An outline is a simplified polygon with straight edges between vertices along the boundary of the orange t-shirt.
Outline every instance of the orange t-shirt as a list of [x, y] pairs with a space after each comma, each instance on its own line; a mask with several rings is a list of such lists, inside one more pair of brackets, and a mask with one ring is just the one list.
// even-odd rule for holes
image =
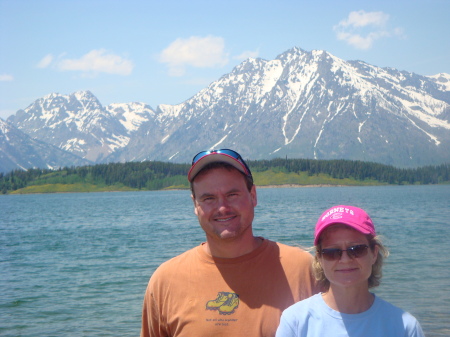
[[194, 248], [162, 264], [152, 275], [145, 294], [143, 308], [141, 337], [177, 336], [196, 337], [209, 336], [247, 336], [275, 336], [282, 311], [289, 306], [318, 292], [311, 271], [312, 256], [299, 248], [288, 246], [265, 239], [258, 248], [250, 253], [237, 258], [215, 258], [207, 254], [201, 245]]

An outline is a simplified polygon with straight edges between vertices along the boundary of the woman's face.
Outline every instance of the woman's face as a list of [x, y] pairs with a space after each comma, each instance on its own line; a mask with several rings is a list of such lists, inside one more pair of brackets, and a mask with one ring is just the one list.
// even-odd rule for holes
[[[329, 281], [332, 287], [360, 287], [368, 289], [368, 280], [372, 272], [372, 266], [376, 261], [378, 253], [378, 245], [373, 250], [369, 248], [364, 251], [367, 252], [360, 257], [350, 257], [346, 251], [343, 251], [341, 257], [331, 261], [326, 259], [322, 254], [319, 259], [326, 277]], [[321, 249], [338, 248], [336, 249], [345, 250], [352, 246], [363, 245], [369, 246], [368, 238], [363, 234], [345, 225], [332, 225], [322, 233]]]

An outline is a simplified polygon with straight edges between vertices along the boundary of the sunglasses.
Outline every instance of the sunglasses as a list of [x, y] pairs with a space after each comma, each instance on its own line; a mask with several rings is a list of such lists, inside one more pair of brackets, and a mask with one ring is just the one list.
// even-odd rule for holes
[[325, 260], [329, 261], [333, 261], [338, 260], [342, 257], [343, 252], [346, 251], [349, 257], [352, 258], [359, 258], [363, 257], [367, 255], [369, 246], [364, 244], [359, 244], [361, 245], [357, 245], [346, 248], [348, 249], [343, 250], [336, 248], [328, 248], [320, 250], [320, 254]]
[[247, 175], [251, 177], [252, 176], [251, 172], [249, 168], [243, 159], [240, 154], [233, 150], [229, 149], [217, 149], [219, 150], [202, 151], [195, 155], [192, 161], [192, 165], [193, 165], [199, 160], [205, 156], [211, 154], [215, 153], [222, 154], [229, 156], [235, 159], [241, 163], [244, 167], [247, 172], [246, 173]]

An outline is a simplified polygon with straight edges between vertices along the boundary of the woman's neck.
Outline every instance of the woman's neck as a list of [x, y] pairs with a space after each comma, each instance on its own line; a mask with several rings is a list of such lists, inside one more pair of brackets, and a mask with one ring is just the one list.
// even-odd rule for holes
[[332, 309], [342, 313], [351, 314], [356, 314], [364, 312], [368, 310], [372, 305], [374, 301], [374, 295], [370, 293], [367, 287], [362, 288], [364, 289], [346, 288], [339, 288], [337, 289], [330, 285], [330, 289], [322, 295], [325, 302]]

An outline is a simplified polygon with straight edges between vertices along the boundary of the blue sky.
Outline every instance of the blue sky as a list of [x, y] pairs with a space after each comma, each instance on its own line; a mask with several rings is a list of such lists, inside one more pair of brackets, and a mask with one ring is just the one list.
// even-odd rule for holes
[[79, 90], [91, 90], [103, 105], [138, 101], [150, 104], [154, 109], [159, 104], [178, 104], [188, 99], [212, 82], [229, 72], [247, 57], [258, 57], [269, 60], [295, 46], [305, 50], [325, 50], [344, 60], [361, 60], [380, 67], [391, 67], [424, 75], [434, 75], [441, 72], [450, 73], [450, 0], [333, 1], [267, 0], [164, 0], [0, 0], [0, 118], [4, 119], [41, 97], [51, 93], [69, 94]]

